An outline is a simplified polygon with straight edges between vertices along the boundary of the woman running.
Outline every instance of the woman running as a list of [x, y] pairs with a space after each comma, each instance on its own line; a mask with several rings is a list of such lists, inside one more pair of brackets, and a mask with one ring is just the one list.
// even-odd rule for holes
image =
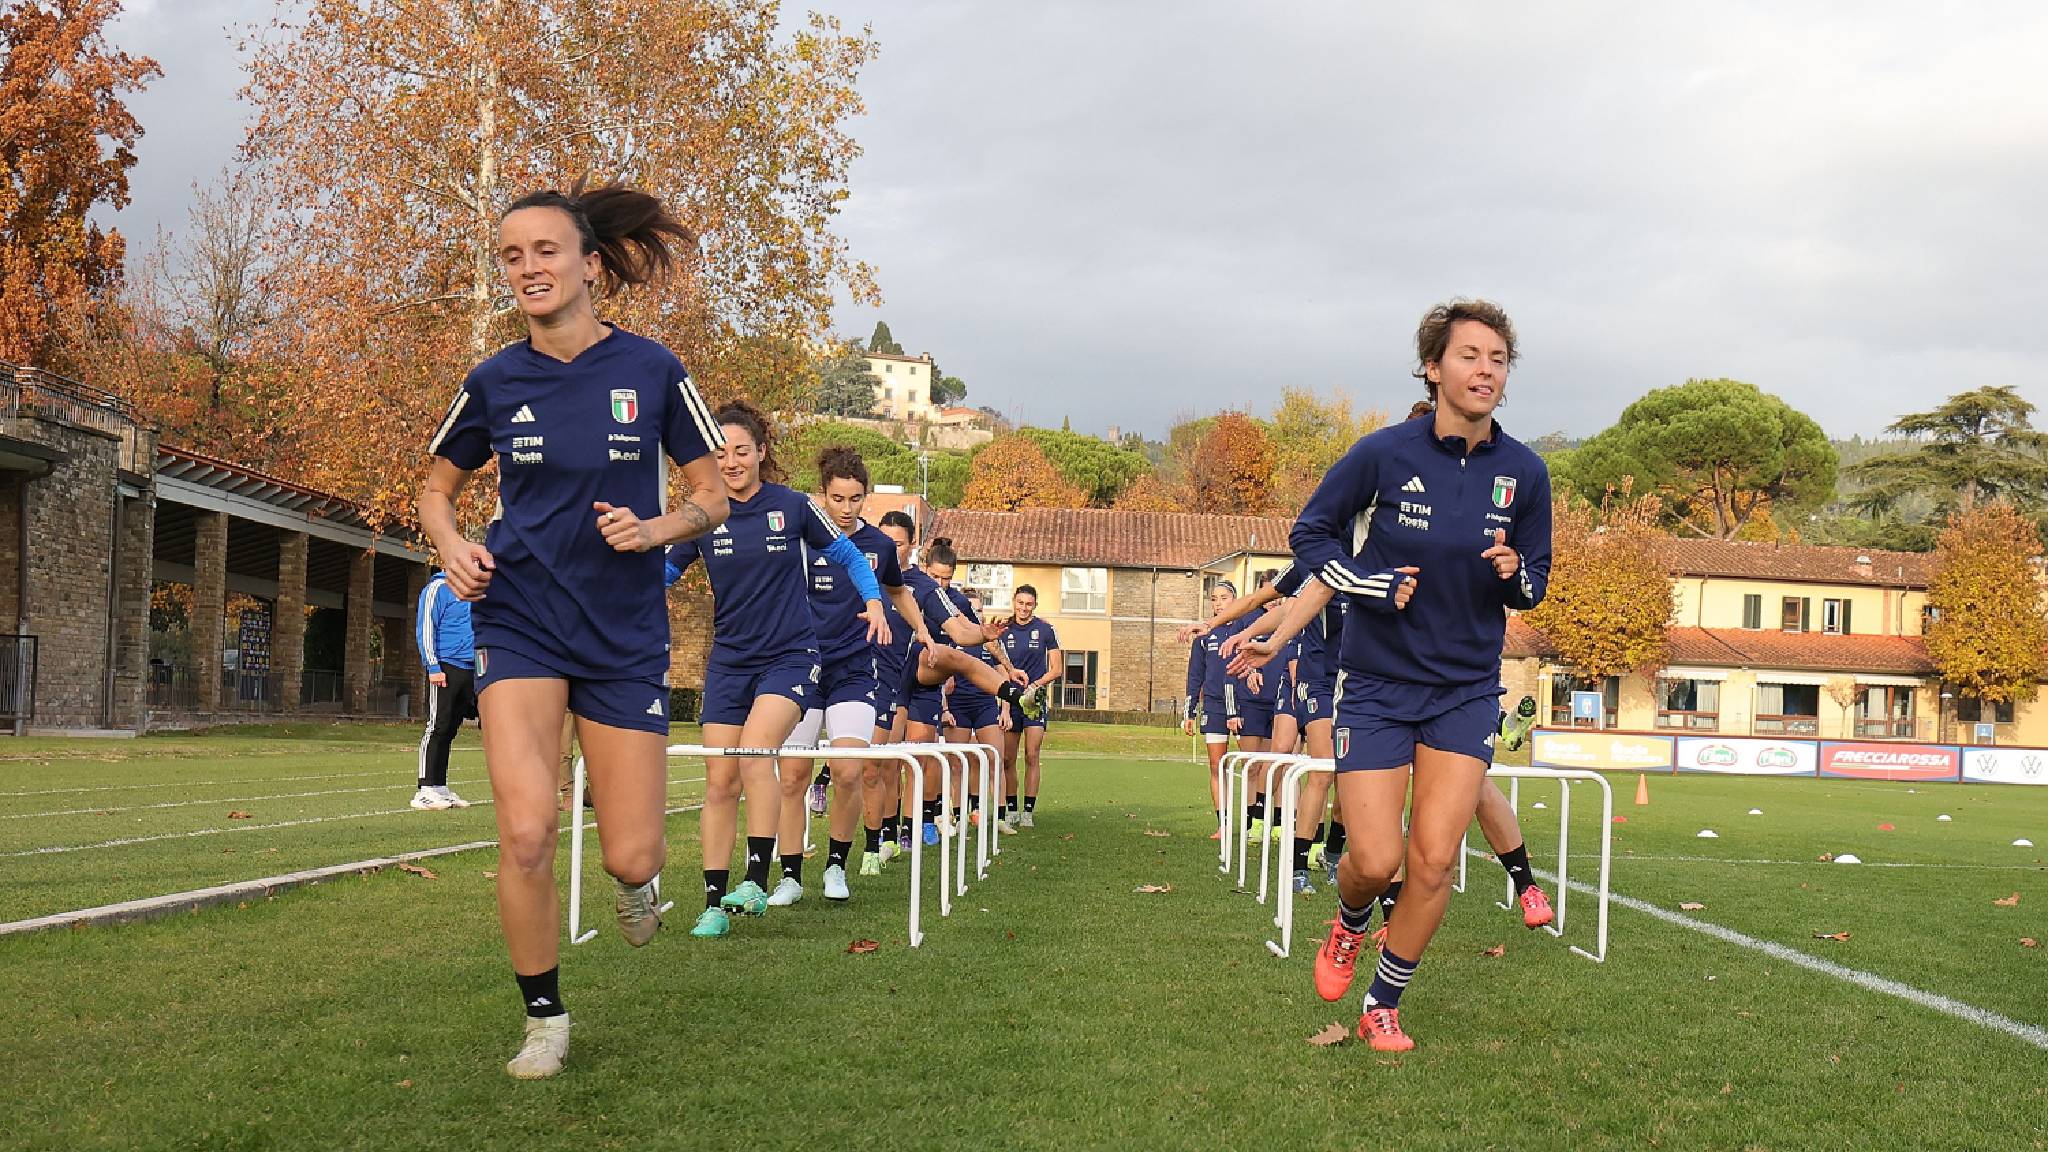
[[[935, 539], [925, 565], [962, 618], [979, 629], [985, 642], [966, 649], [972, 660], [993, 672], [1000, 667], [1000, 682], [1023, 686], [1029, 678], [1011, 664], [1000, 642], [1003, 624], [991, 616], [984, 620], [979, 594], [952, 583], [958, 556], [947, 538]], [[944, 705], [948, 743], [980, 744], [1000, 758], [1003, 750], [1002, 700], [981, 686], [988, 678], [978, 681], [956, 675], [947, 688]], [[978, 825], [984, 817], [978, 773], [970, 776], [970, 820]], [[998, 811], [994, 828], [998, 834], [1013, 834], [1015, 830]], [[1035, 717], [1044, 716], [1043, 702], [1030, 700]]]
[[[1013, 594], [1011, 615], [1000, 641], [1011, 664], [1030, 678], [1026, 690], [1037, 695], [1042, 703], [1048, 686], [1060, 678], [1063, 661], [1057, 635], [1050, 623], [1037, 615], [1038, 596], [1035, 588], [1028, 584], [1018, 587]], [[1033, 828], [1035, 805], [1041, 782], [1041, 759], [1048, 718], [1044, 713], [1034, 720], [1004, 706], [1005, 804], [1017, 827]], [[1021, 749], [1025, 760], [1021, 811], [1018, 807], [1018, 756]]]
[[[575, 715], [601, 823], [603, 866], [616, 882], [618, 922], [629, 944], [645, 945], [659, 926], [652, 883], [664, 864], [669, 617], [661, 590], [659, 547], [709, 533], [728, 516], [710, 454], [721, 446], [718, 428], [683, 367], [667, 348], [599, 319], [593, 297], [648, 282], [673, 266], [672, 245], [689, 246], [692, 237], [652, 195], [623, 187], [582, 190], [549, 191], [518, 199], [499, 220], [498, 261], [529, 332], [469, 372], [429, 445], [432, 461], [419, 504], [420, 523], [443, 562], [449, 589], [473, 606], [477, 693], [500, 846], [496, 902], [526, 1014], [524, 1043], [505, 1069], [519, 1079], [554, 1076], [566, 1063], [570, 1024], [558, 985], [555, 773], [565, 713]], [[455, 501], [471, 474], [496, 458], [500, 509], [481, 545], [463, 536]], [[665, 513], [661, 453], [678, 463], [694, 491], [689, 501]]]
[[[807, 497], [782, 485], [766, 419], [750, 405], [735, 401], [716, 413], [725, 442], [719, 451], [719, 475], [732, 514], [716, 534], [674, 547], [668, 568], [674, 577], [702, 558], [714, 599], [714, 642], [707, 667], [701, 713], [704, 743], [712, 748], [782, 748], [806, 710], [820, 703], [823, 676], [817, 630], [807, 609], [813, 556], [850, 584], [857, 599], [841, 597], [836, 611], [852, 614], [863, 637], [887, 641], [888, 629], [876, 576], [862, 552]], [[782, 793], [773, 759], [754, 757], [708, 757], [701, 825], [705, 906], [690, 935], [719, 938], [731, 932], [730, 910], [760, 916], [771, 903], [765, 887], [770, 856], [776, 849]], [[727, 892], [741, 793], [748, 800], [746, 874], [741, 885]], [[783, 875], [802, 866], [801, 820], [795, 838], [781, 841]]]
[[[900, 575], [895, 542], [860, 518], [870, 483], [861, 455], [849, 447], [829, 447], [817, 459], [821, 488], [816, 500], [832, 524], [850, 540], [890, 598], [883, 608], [889, 623], [884, 635], [871, 637], [854, 590], [838, 568], [819, 557], [808, 562], [810, 606], [824, 661], [816, 699], [808, 706], [790, 741], [792, 747], [815, 747], [822, 729], [833, 747], [868, 747], [877, 724], [880, 683], [877, 652], [892, 646], [904, 607], [916, 614], [916, 604]], [[862, 770], [874, 761], [840, 759], [828, 761], [834, 801], [829, 807], [827, 863], [822, 879], [825, 898], [841, 902], [851, 897], [845, 869], [861, 814]], [[779, 836], [782, 847], [782, 876], [767, 904], [785, 907], [802, 900], [802, 847], [809, 815], [804, 792], [813, 764], [809, 757], [785, 757], [780, 764], [783, 799]], [[921, 618], [915, 632], [923, 634]]]
[[[1412, 775], [1414, 794], [1405, 854], [1406, 884], [1366, 997], [1357, 1033], [1379, 1051], [1413, 1048], [1399, 1021], [1398, 1003], [1445, 911], [1461, 838], [1475, 811], [1498, 733], [1500, 664], [1507, 609], [1533, 609], [1545, 595], [1551, 559], [1550, 482], [1541, 457], [1507, 435], [1493, 420], [1516, 355], [1513, 328], [1504, 312], [1488, 302], [1459, 300], [1431, 309], [1417, 331], [1418, 372], [1437, 407], [1432, 417], [1390, 426], [1362, 438], [1320, 483], [1291, 534], [1290, 544], [1305, 569], [1314, 572], [1276, 636], [1280, 639], [1339, 590], [1360, 610], [1345, 628], [1335, 744], [1339, 804], [1352, 841], [1338, 869], [1340, 916], [1316, 957], [1316, 989], [1325, 1000], [1339, 999], [1351, 983], [1373, 905], [1403, 864], [1401, 814]], [[1369, 517], [1369, 535], [1354, 556], [1354, 523]]]
[[[864, 766], [861, 794], [865, 848], [860, 869], [862, 876], [880, 875], [882, 865], [903, 851], [901, 810], [905, 768], [895, 761], [867, 761]], [[903, 742], [909, 716], [902, 700], [902, 683], [908, 649], [921, 635], [928, 644], [921, 611], [900, 612], [894, 598], [884, 604], [891, 628], [891, 643], [874, 645], [879, 687], [873, 745]], [[915, 533], [915, 522], [900, 509], [884, 513], [877, 530], [892, 543], [899, 574], [911, 567], [911, 547]], [[915, 591], [910, 593], [910, 607], [916, 609]]]
[[[1234, 617], [1229, 623], [1208, 628], [1196, 627], [1183, 630], [1192, 640], [1186, 682], [1186, 714], [1181, 729], [1192, 737], [1199, 729], [1207, 749], [1213, 810], [1218, 813], [1219, 829], [1210, 839], [1221, 839], [1224, 800], [1219, 787], [1219, 768], [1236, 727], [1235, 694], [1228, 689], [1229, 677], [1220, 646], [1245, 625]], [[1235, 585], [1228, 581], [1219, 581], [1210, 591], [1211, 614], [1219, 614], [1237, 599]]]

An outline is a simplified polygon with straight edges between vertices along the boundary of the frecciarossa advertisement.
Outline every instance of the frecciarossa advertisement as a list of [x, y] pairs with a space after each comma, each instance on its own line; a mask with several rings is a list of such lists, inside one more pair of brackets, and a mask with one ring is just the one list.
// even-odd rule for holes
[[1889, 744], [1877, 742], [1830, 742], [1820, 744], [1819, 775], [1830, 777], [1908, 781], [1953, 781], [1958, 779], [1960, 768], [1958, 748], [1942, 746]]

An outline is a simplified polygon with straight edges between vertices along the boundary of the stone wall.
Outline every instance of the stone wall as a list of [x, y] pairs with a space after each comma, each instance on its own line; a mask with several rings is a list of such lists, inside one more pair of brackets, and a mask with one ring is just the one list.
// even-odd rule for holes
[[670, 680], [672, 687], [701, 690], [713, 636], [712, 622], [713, 606], [709, 587], [699, 565], [668, 589], [668, 602], [671, 629]]
[[112, 714], [108, 726], [141, 732], [147, 725], [147, 666], [150, 640], [149, 627], [154, 537], [154, 502], [145, 494], [138, 498], [123, 498], [115, 612], [116, 658]]
[[65, 457], [48, 476], [29, 481], [27, 505], [31, 547], [28, 595], [28, 632], [39, 637], [34, 726], [97, 727], [106, 722], [110, 577], [120, 440], [50, 420], [25, 418], [13, 422], [12, 434], [61, 451]]
[[1149, 711], [1160, 701], [1178, 701], [1183, 694], [1189, 647], [1177, 639], [1176, 632], [1183, 625], [1198, 620], [1201, 604], [1201, 579], [1199, 573], [1184, 570], [1112, 569], [1110, 575], [1111, 643], [1107, 666], [1098, 668], [1097, 708], [1107, 711]]
[[0, 473], [0, 630], [13, 633], [19, 614], [18, 583], [19, 504], [23, 473]]

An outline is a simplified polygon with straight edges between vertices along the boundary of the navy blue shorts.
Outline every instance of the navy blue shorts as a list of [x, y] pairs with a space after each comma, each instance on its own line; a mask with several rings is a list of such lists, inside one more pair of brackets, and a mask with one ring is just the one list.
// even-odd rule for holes
[[496, 682], [519, 679], [554, 679], [568, 681], [568, 709], [575, 715], [612, 727], [667, 735], [669, 731], [669, 690], [663, 677], [597, 680], [569, 676], [540, 660], [503, 647], [476, 648], [475, 691], [479, 697]]
[[1239, 710], [1241, 722], [1239, 736], [1260, 739], [1271, 739], [1276, 708], [1272, 703], [1253, 700], [1239, 700]]
[[801, 711], [822, 706], [820, 682], [821, 670], [816, 652], [798, 652], [779, 657], [761, 666], [749, 668], [726, 667], [713, 663], [706, 670], [701, 720], [705, 724], [744, 725], [756, 698], [763, 695], [775, 695], [791, 700]]
[[1309, 723], [1332, 720], [1334, 716], [1334, 687], [1328, 682], [1307, 681], [1296, 688], [1298, 719], [1304, 730]]
[[1346, 675], [1338, 705], [1337, 726], [1333, 734], [1338, 772], [1395, 769], [1412, 764], [1418, 746], [1470, 757], [1490, 766], [1498, 727], [1498, 684], [1493, 682], [1451, 686], [1417, 685]]
[[1214, 736], [1228, 736], [1226, 702], [1220, 697], [1205, 696], [1202, 699], [1200, 732], [1205, 735]]
[[[823, 706], [851, 702], [875, 704], [879, 713], [879, 679], [872, 649], [864, 648], [844, 657], [822, 664], [819, 685], [824, 697]], [[812, 702], [809, 707], [821, 707], [818, 703]]]
[[898, 691], [900, 687], [900, 678], [884, 674], [878, 676], [876, 700], [877, 727], [884, 730], [892, 728], [898, 704]]
[[963, 690], [957, 686], [951, 694], [949, 707], [957, 727], [975, 730], [1000, 724], [1000, 704], [997, 699], [978, 689]]

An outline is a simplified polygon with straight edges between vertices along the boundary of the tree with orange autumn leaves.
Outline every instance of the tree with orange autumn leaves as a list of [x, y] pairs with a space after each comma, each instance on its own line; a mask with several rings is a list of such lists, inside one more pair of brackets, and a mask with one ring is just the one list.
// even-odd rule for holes
[[1668, 664], [1667, 628], [1676, 611], [1667, 558], [1670, 538], [1660, 526], [1661, 501], [1653, 495], [1634, 496], [1626, 479], [1619, 490], [1609, 493], [1598, 508], [1564, 494], [1555, 498], [1553, 512], [1553, 557], [1546, 600], [1523, 618], [1555, 644], [1559, 660], [1581, 676], [1596, 680], [1609, 676], [1652, 673]]
[[1021, 433], [1013, 433], [994, 439], [976, 454], [960, 506], [968, 510], [1016, 511], [1021, 508], [1079, 508], [1088, 506], [1088, 494], [1062, 476], [1036, 442]]
[[363, 499], [382, 514], [404, 516], [418, 489], [421, 447], [466, 370], [522, 331], [495, 260], [498, 216], [518, 195], [583, 179], [630, 184], [660, 195], [701, 240], [672, 281], [598, 302], [601, 316], [676, 349], [712, 401], [744, 392], [766, 408], [796, 408], [807, 341], [824, 335], [835, 291], [872, 301], [874, 280], [831, 229], [857, 148], [845, 128], [863, 108], [854, 84], [877, 44], [817, 15], [794, 36], [778, 33], [779, 7], [770, 0], [472, 0], [311, 0], [298, 15], [275, 22], [253, 46], [246, 96], [258, 113], [244, 150], [273, 227], [267, 290], [277, 309], [255, 352], [284, 374], [303, 465], [294, 479]]
[[2005, 501], [1993, 501], [1953, 512], [1938, 539], [1935, 570], [1929, 581], [1928, 604], [1937, 611], [1924, 636], [1929, 655], [1943, 679], [1960, 696], [1993, 704], [2033, 700], [2043, 671], [2043, 654], [2048, 645], [2048, 619], [2044, 619], [2040, 562], [2044, 547], [2035, 525]]
[[105, 40], [105, 26], [120, 10], [119, 0], [21, 0], [0, 7], [0, 360], [75, 373], [81, 360], [77, 353], [121, 282], [126, 243], [118, 230], [102, 230], [87, 218], [95, 207], [123, 208], [129, 201], [128, 176], [142, 128], [120, 99], [161, 74], [156, 62], [117, 51]]

